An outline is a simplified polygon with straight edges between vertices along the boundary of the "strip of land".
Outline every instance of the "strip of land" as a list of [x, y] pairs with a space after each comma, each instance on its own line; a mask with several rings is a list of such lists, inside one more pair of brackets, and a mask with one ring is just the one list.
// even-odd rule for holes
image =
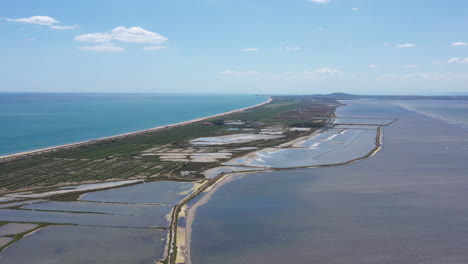
[[269, 103], [273, 100], [270, 96], [267, 101], [253, 106], [226, 112], [206, 117], [199, 118], [191, 120], [170, 125], [160, 126], [138, 131], [121, 134], [92, 140], [85, 141], [57, 146], [51, 147], [8, 155], [0, 156], [0, 163], [7, 161], [26, 158], [49, 153], [54, 152], [70, 150], [78, 147], [101, 143], [114, 140], [140, 135], [161, 130], [185, 125], [202, 121], [207, 119], [221, 117], [227, 115], [236, 113], [261, 106]]
[[[149, 131], [131, 133], [130, 135], [118, 136], [72, 147], [56, 148], [52, 151], [35, 152], [34, 155], [17, 158], [0, 163], [0, 194], [22, 191], [30, 191], [63, 186], [121, 180], [130, 180], [143, 179], [148, 181], [165, 179], [190, 181], [204, 179], [203, 171], [216, 167], [224, 161], [247, 154], [255, 149], [278, 145], [298, 137], [307, 135], [326, 125], [333, 116], [335, 108], [339, 103], [334, 100], [318, 100], [312, 97], [285, 97], [277, 96], [258, 106], [237, 110], [207, 118], [194, 120], [181, 124], [159, 128]], [[215, 145], [205, 144], [194, 144], [191, 140], [202, 137], [207, 138], [225, 137], [230, 135], [239, 134], [239, 130], [248, 136], [249, 140], [242, 139]], [[292, 131], [287, 128], [295, 126], [308, 126], [313, 130], [307, 131]]]

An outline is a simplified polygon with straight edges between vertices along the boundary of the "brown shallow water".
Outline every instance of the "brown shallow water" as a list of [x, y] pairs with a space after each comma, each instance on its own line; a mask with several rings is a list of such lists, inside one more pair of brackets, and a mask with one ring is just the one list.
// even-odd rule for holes
[[224, 185], [214, 194], [208, 203], [199, 207], [193, 225], [191, 255], [193, 264], [229, 263], [325, 263], [329, 264], [348, 263], [364, 264], [387, 263], [449, 264], [468, 263], [468, 132], [459, 127], [382, 102], [361, 101], [347, 102], [349, 106], [340, 109], [341, 116], [399, 118], [398, 122], [384, 128], [384, 148], [376, 156], [350, 165], [252, 174]]

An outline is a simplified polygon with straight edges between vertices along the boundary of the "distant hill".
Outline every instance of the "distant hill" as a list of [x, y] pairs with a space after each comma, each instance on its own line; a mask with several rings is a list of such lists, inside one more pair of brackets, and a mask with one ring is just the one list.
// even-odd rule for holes
[[322, 94], [312, 95], [313, 97], [322, 98], [327, 98], [341, 100], [352, 99], [361, 98], [362, 96], [355, 95], [344, 93], [333, 93], [329, 94]]

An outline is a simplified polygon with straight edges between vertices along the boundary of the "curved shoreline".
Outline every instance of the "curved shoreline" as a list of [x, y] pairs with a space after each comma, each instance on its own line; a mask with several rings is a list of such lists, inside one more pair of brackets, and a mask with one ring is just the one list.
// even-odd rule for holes
[[121, 134], [90, 140], [67, 144], [45, 148], [29, 151], [12, 154], [8, 155], [0, 156], [0, 163], [17, 159], [26, 158], [43, 154], [48, 153], [59, 151], [72, 149], [77, 147], [90, 145], [111, 140], [124, 138], [154, 132], [160, 130], [181, 126], [202, 121], [208, 119], [216, 117], [220, 117], [226, 115], [236, 113], [258, 107], [262, 106], [269, 103], [273, 101], [272, 97], [268, 95], [268, 100], [262, 103], [253, 106], [247, 107], [209, 116], [194, 119], [187, 121], [182, 122], [169, 125], [160, 126], [138, 131]]

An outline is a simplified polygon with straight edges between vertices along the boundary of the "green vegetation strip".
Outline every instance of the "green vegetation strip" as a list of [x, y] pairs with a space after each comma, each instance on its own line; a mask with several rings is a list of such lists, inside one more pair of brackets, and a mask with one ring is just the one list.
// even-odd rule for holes
[[[201, 163], [160, 161], [158, 157], [142, 157], [143, 151], [156, 147], [167, 148], [181, 148], [190, 147], [189, 140], [201, 137], [231, 134], [236, 132], [226, 130], [228, 126], [218, 125], [204, 125], [200, 122], [172, 127], [146, 133], [101, 141], [88, 145], [79, 146], [74, 149], [69, 149], [56, 152], [44, 153], [40, 155], [24, 159], [0, 163], [0, 193], [49, 187], [66, 184], [77, 184], [85, 182], [94, 182], [134, 178], [151, 177], [170, 179], [182, 178], [181, 171], [193, 171], [192, 175], [183, 177], [187, 179], [195, 179], [203, 176], [201, 172], [208, 168], [216, 166], [220, 162]], [[318, 100], [312, 97], [296, 96], [274, 97], [274, 101], [262, 106], [214, 118], [204, 120], [204, 121], [229, 120], [239, 120], [260, 122], [267, 126], [276, 124], [287, 126], [295, 123], [313, 122], [308, 118], [312, 116], [331, 117], [335, 111], [333, 105], [337, 105], [336, 101], [330, 100]], [[296, 137], [301, 133], [286, 132], [284, 138], [267, 141], [259, 141], [243, 144], [222, 146], [228, 148], [232, 147], [251, 146], [262, 147], [273, 146]], [[240, 152], [235, 152], [233, 158], [246, 153]], [[316, 124], [320, 127], [324, 122]], [[256, 126], [256, 132], [260, 127]]]

